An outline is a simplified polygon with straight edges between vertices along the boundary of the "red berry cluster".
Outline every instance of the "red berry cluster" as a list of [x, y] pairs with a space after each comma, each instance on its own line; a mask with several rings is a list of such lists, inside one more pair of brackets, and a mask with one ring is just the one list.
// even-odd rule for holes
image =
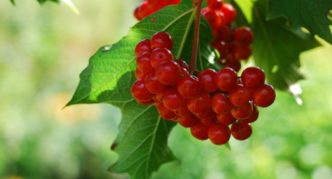
[[137, 20], [141, 20], [146, 17], [154, 13], [164, 7], [170, 5], [174, 4], [178, 4], [182, 1], [180, 0], [145, 0], [136, 8], [134, 12], [134, 16], [135, 16]]
[[158, 32], [153, 36], [151, 40], [147, 39], [140, 42], [135, 49], [137, 59], [136, 80], [131, 89], [132, 94], [139, 104], [154, 104], [162, 118], [172, 121], [180, 123], [183, 127], [190, 128], [192, 135], [198, 139], [203, 140], [209, 139], [215, 144], [221, 145], [227, 143], [231, 135], [238, 140], [246, 140], [252, 133], [251, 123], [257, 120], [258, 116], [258, 111], [256, 106], [262, 107], [266, 107], [272, 104], [275, 98], [275, 92], [272, 86], [265, 84], [265, 75], [263, 71], [256, 67], [250, 67], [244, 70], [239, 78], [236, 72], [231, 68], [226, 67], [217, 72], [215, 70], [209, 69], [199, 72], [197, 76], [191, 75], [188, 71], [188, 67], [184, 61], [180, 60], [173, 60], [174, 58], [171, 51], [173, 44], [171, 36], [165, 32]]
[[220, 56], [217, 62], [224, 66], [233, 68], [235, 71], [239, 71], [241, 67], [240, 60], [245, 60], [249, 58], [252, 52], [250, 46], [253, 40], [253, 33], [249, 27], [241, 27], [233, 29], [231, 27], [231, 23], [235, 20], [237, 13], [236, 9], [229, 3], [225, 3], [221, 0], [207, 0], [207, 7], [202, 9], [202, 14], [205, 18], [209, 24], [212, 29], [212, 33], [214, 37], [211, 45], [218, 51]]

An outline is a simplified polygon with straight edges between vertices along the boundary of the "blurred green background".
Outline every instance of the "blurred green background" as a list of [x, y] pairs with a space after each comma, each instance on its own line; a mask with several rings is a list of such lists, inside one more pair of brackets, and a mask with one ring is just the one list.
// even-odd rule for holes
[[[55, 178], [59, 179], [126, 178], [126, 176], [111, 175], [106, 169], [116, 160], [117, 155], [108, 149], [116, 135], [120, 117], [119, 110], [109, 105], [79, 105], [62, 109], [73, 93], [79, 80], [78, 75], [88, 63], [88, 59], [100, 46], [118, 41], [135, 22], [132, 12], [138, 1], [132, 0], [108, 0], [90, 1], [78, 0], [74, 1], [80, 11], [80, 15], [76, 15], [65, 6], [50, 3], [40, 6], [33, 0], [18, 1], [16, 6], [11, 5], [9, 0], [1, 0], [0, 6], [0, 179], [38, 179]], [[195, 140], [185, 128], [175, 127], [169, 139], [171, 149], [179, 160], [162, 166], [153, 176], [154, 179], [233, 179], [237, 178], [292, 179], [302, 178], [332, 179], [332, 72], [331, 68], [332, 47], [324, 43], [324, 46], [301, 54], [302, 70], [308, 80], [299, 82], [303, 88], [303, 105], [299, 107], [290, 93], [278, 93], [278, 99], [272, 107], [261, 111], [260, 120], [255, 123], [253, 136], [245, 142], [230, 141], [231, 149], [212, 145], [208, 141], [202, 142]]]

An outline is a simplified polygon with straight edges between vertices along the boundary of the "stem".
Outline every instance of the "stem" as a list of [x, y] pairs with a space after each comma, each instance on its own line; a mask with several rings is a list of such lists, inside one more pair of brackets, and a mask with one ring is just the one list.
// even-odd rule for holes
[[194, 36], [192, 49], [192, 53], [190, 67], [189, 69], [192, 74], [196, 69], [197, 58], [198, 52], [199, 39], [200, 27], [200, 14], [202, 6], [202, 4], [203, 0], [197, 0], [196, 8], [195, 12], [196, 11], [194, 32]]

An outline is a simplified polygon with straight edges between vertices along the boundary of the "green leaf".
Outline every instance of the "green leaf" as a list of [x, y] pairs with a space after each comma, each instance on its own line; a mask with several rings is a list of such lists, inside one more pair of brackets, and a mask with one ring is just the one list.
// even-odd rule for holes
[[[183, 2], [181, 5], [166, 8], [140, 22], [132, 28], [127, 36], [114, 45], [102, 47], [96, 54], [91, 57], [88, 67], [81, 73], [80, 78], [81, 80], [77, 89], [72, 99], [68, 104], [69, 105], [83, 103], [118, 102], [120, 101], [125, 102], [133, 98], [126, 91], [120, 89], [124, 87], [121, 85], [117, 91], [117, 83], [123, 75], [129, 71], [133, 71], [136, 67], [134, 49], [137, 43], [143, 39], [150, 38], [155, 32], [162, 31], [167, 31], [172, 35], [174, 42], [173, 53], [177, 58], [181, 56], [185, 53], [190, 53], [190, 51], [183, 51], [184, 47], [188, 38], [189, 32], [193, 22], [193, 10], [188, 0]], [[126, 87], [131, 86], [131, 84], [125, 82], [122, 84]]]
[[304, 51], [312, 48], [318, 45], [316, 41], [310, 36], [306, 34], [301, 31], [294, 32], [286, 26], [285, 26], [283, 21], [279, 20], [273, 20], [267, 21], [264, 15], [262, 8], [256, 4], [254, 8], [254, 34], [256, 34], [253, 46], [254, 51], [253, 52], [254, 59], [256, 64], [264, 69], [266, 73], [269, 82], [277, 88], [282, 89], [287, 89], [289, 85], [294, 83], [303, 78], [303, 77], [298, 70], [300, 66], [299, 57], [300, 53]]
[[42, 4], [49, 1], [52, 2], [60, 3], [58, 2], [61, 0], [36, 0], [41, 4]]
[[[172, 35], [174, 42], [173, 53], [176, 58], [183, 57], [189, 60], [191, 53], [192, 34], [194, 15], [191, 0], [184, 0], [181, 5], [168, 7], [138, 23], [130, 30], [128, 35], [113, 45], [108, 45], [99, 49], [96, 54], [91, 57], [88, 67], [81, 73], [79, 85], [72, 99], [67, 105], [86, 103], [110, 103], [117, 106], [121, 109], [123, 115], [120, 127], [119, 135], [114, 143], [112, 148], [119, 154], [119, 160], [109, 169], [113, 172], [128, 172], [132, 178], [142, 179], [147, 178], [165, 162], [172, 160], [174, 158], [167, 145], [167, 137], [174, 124], [168, 122], [160, 118], [154, 106], [142, 106], [136, 103], [131, 95], [130, 90], [131, 86], [135, 80], [134, 72], [136, 65], [134, 50], [137, 43], [143, 39], [150, 38], [155, 33], [159, 31], [167, 31]], [[211, 51], [208, 45], [210, 41], [211, 35], [207, 25], [203, 23], [201, 37], [205, 39], [201, 41], [200, 58], [205, 60], [206, 64], [208, 55]]]
[[167, 136], [175, 123], [169, 122], [160, 118], [154, 106], [149, 106], [149, 107], [138, 105], [134, 100], [121, 106], [121, 110], [123, 116], [118, 137], [114, 143], [112, 149], [120, 155], [117, 161], [110, 169], [111, 172], [124, 173], [129, 173], [132, 179], [146, 179], [150, 177], [151, 173], [159, 168], [159, 166], [174, 159], [174, 157], [167, 145]]
[[15, 2], [15, 0], [10, 0], [10, 1], [13, 5], [17, 4]]
[[330, 43], [332, 43], [332, 35], [329, 27], [332, 23], [331, 19], [328, 19], [328, 14], [331, 9], [332, 11], [332, 4], [331, 0], [273, 0], [269, 0], [270, 6], [269, 4], [268, 18], [271, 19], [279, 17], [284, 17], [288, 19], [293, 26], [298, 27], [304, 27], [309, 30], [312, 34], [316, 34]]

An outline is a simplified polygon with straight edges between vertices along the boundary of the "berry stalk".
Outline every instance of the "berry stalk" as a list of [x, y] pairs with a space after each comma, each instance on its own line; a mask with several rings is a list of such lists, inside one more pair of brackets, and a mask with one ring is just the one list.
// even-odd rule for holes
[[196, 69], [197, 58], [198, 52], [199, 39], [200, 27], [200, 13], [202, 8], [202, 4], [203, 0], [197, 0], [195, 5], [196, 7], [195, 25], [194, 30], [194, 37], [192, 49], [192, 53], [190, 65], [189, 69], [190, 73], [193, 73]]

